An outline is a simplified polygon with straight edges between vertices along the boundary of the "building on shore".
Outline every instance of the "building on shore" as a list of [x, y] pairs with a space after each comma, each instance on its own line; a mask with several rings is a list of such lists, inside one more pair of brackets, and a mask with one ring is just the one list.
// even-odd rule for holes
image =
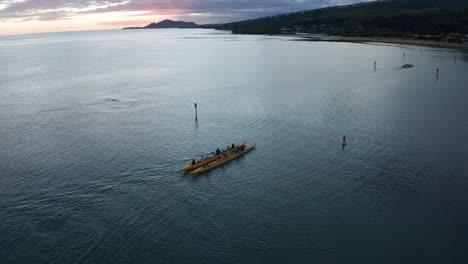
[[280, 29], [280, 33], [283, 34], [295, 34], [296, 32], [293, 28], [283, 27], [281, 28]]
[[445, 39], [446, 42], [451, 43], [464, 43], [464, 39], [465, 39], [463, 34], [455, 33], [448, 33], [450, 34], [446, 34]]

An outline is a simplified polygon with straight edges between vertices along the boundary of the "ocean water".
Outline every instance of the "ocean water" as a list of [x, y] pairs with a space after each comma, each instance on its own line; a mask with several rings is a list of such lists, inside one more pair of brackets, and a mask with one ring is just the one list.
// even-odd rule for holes
[[[399, 45], [310, 42], [287, 37], [233, 35], [226, 32], [210, 30], [136, 30], [46, 34], [0, 37], [0, 263], [367, 263], [466, 263], [468, 254], [468, 56], [458, 51]], [[197, 176], [178, 171], [195, 157], [244, 140], [258, 145], [256, 150], [224, 166]], [[194, 121], [194, 102], [198, 104], [199, 122]], [[347, 135], [348, 145], [342, 149], [340, 138]], [[400, 69], [406, 63], [415, 64], [413, 69]]]

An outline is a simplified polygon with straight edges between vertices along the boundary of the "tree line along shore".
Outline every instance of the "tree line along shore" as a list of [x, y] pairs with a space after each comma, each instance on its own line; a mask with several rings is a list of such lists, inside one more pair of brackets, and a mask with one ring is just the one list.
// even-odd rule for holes
[[436, 46], [453, 47], [468, 42], [468, 0], [383, 0], [343, 6], [337, 6], [285, 14], [218, 25], [214, 28], [221, 30], [230, 30], [236, 34], [315, 34], [320, 34], [341, 37], [341, 40], [363, 38], [370, 40], [376, 38], [380, 41], [395, 41], [399, 39], [411, 43], [444, 43]]

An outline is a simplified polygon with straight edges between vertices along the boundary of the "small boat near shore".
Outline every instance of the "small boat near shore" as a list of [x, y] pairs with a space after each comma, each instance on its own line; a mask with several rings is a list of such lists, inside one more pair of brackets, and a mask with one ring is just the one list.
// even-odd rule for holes
[[191, 172], [193, 174], [197, 174], [205, 172], [222, 165], [239, 157], [247, 153], [256, 148], [256, 144], [252, 145], [253, 146], [248, 147], [241, 151], [237, 153], [228, 154], [219, 159], [208, 164]]
[[193, 165], [189, 165], [185, 167], [181, 168], [181, 171], [190, 171], [196, 169], [216, 160], [221, 158], [225, 156], [226, 154], [234, 152], [238, 149], [245, 146], [246, 144], [246, 142], [239, 144], [234, 147], [224, 151], [217, 155], [214, 155], [214, 156], [203, 160], [198, 162]]

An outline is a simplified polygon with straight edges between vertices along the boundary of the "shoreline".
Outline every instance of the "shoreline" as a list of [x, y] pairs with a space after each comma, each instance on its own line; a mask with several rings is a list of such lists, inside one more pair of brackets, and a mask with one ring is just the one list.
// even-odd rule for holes
[[461, 50], [468, 51], [468, 44], [442, 42], [426, 40], [406, 39], [401, 38], [381, 37], [346, 37], [325, 35], [309, 34], [302, 34], [298, 35], [292, 35], [298, 37], [298, 40], [307, 41], [339, 42], [364, 43], [379, 43], [396, 44], [418, 46], [431, 47], [435, 48], [456, 49]]

